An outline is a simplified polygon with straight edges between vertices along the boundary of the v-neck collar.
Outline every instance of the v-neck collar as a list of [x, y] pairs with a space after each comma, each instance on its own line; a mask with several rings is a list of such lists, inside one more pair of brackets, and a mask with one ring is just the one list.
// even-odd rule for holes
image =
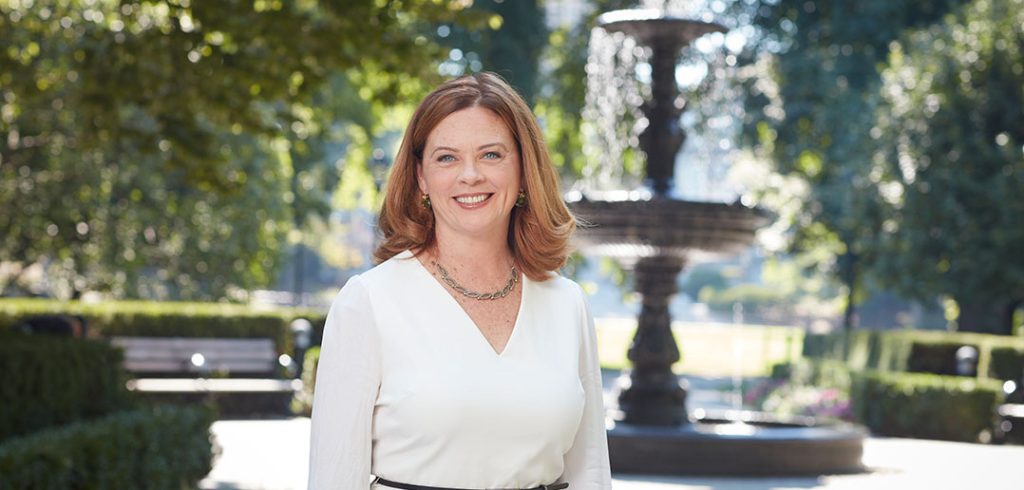
[[456, 309], [465, 321], [475, 332], [475, 336], [492, 355], [499, 359], [503, 358], [513, 344], [519, 330], [525, 308], [529, 287], [529, 279], [525, 274], [519, 273], [522, 286], [520, 301], [512, 331], [501, 352], [496, 351], [484, 335], [482, 330], [457, 300], [430, 272], [410, 250], [406, 250], [395, 256], [398, 258], [412, 260], [413, 266], [421, 272], [434, 290], [445, 297], [449, 306]]

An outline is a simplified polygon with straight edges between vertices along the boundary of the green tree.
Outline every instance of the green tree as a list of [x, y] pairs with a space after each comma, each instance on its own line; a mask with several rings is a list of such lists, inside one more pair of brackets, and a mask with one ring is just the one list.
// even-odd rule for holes
[[845, 327], [852, 327], [853, 309], [863, 283], [864, 264], [871, 264], [882, 207], [876, 188], [879, 176], [871, 174], [874, 142], [870, 137], [882, 79], [877, 67], [885, 61], [891, 43], [908, 29], [933, 22], [963, 1], [873, 0], [854, 2], [833, 2], [821, 0], [773, 0], [735, 4], [736, 9], [751, 18], [761, 34], [744, 59], [756, 75], [740, 80], [747, 86], [745, 141], [770, 161], [777, 172], [787, 176], [799, 176], [809, 184], [805, 204], [793, 222], [793, 248], [800, 251], [820, 246], [839, 250], [834, 273], [847, 288]]
[[882, 148], [877, 157], [877, 172], [886, 177], [881, 185], [888, 202], [877, 269], [887, 282], [904, 293], [924, 297], [938, 293], [955, 299], [959, 312], [959, 330], [1013, 334], [1012, 311], [1024, 298], [1024, 180], [1024, 0], [975, 0], [970, 6], [931, 27], [915, 31], [892, 49], [884, 76], [877, 131]]
[[528, 103], [535, 103], [538, 84], [539, 62], [542, 51], [547, 43], [547, 30], [542, 2], [538, 0], [476, 0], [469, 11], [487, 19], [488, 28], [484, 29], [454, 25], [439, 26], [438, 38], [454, 48], [441, 71], [450, 76], [482, 71], [491, 71], [499, 74], [521, 93]]
[[330, 118], [347, 117], [358, 121], [362, 115], [321, 110], [316, 91], [333, 77], [343, 77], [351, 86], [337, 95], [387, 105], [418, 94], [421, 79], [437, 80], [436, 63], [444, 50], [429, 38], [436, 24], [480, 20], [463, 12], [464, 2], [452, 0], [282, 2], [96, 1], [0, 2], [0, 134], [0, 207], [11, 211], [0, 214], [0, 261], [49, 264], [70, 296], [90, 289], [128, 296], [153, 293], [137, 281], [142, 273], [165, 285], [170, 297], [220, 297], [231, 286], [247, 288], [267, 283], [274, 274], [285, 234], [311, 211], [323, 211], [324, 193], [312, 188], [335, 179], [323, 165], [324, 145], [337, 144]]

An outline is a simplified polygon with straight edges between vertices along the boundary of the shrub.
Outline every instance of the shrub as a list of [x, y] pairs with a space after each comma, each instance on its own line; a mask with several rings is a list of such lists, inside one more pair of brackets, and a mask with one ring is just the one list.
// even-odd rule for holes
[[988, 376], [993, 379], [1006, 380], [1013, 380], [1020, 381], [1024, 376], [1024, 347], [1017, 348], [1004, 346], [992, 348]]
[[[955, 374], [955, 351], [961, 346], [970, 344], [979, 350], [978, 377], [993, 376], [993, 369], [1004, 369], [991, 367], [993, 349], [1012, 349], [1024, 352], [1024, 339], [990, 334], [942, 332], [936, 331], [910, 330], [876, 331], [870, 330], [859, 330], [850, 332], [836, 332], [828, 334], [805, 335], [803, 353], [805, 357], [844, 361], [853, 370], [863, 370], [931, 372], [937, 374]], [[1012, 357], [1009, 353], [1001, 356]]]
[[39, 429], [103, 415], [127, 408], [131, 403], [125, 385], [125, 377], [121, 368], [122, 352], [102, 342], [69, 338], [5, 334], [0, 341], [0, 406], [0, 440], [32, 432]]
[[810, 386], [801, 386], [793, 384], [784, 384], [776, 389], [766, 396], [760, 408], [765, 411], [785, 417], [808, 416], [829, 420], [853, 421], [853, 417], [849, 395], [846, 391], [835, 388], [825, 388]]
[[1001, 384], [994, 380], [977, 380], [960, 377], [923, 374], [870, 372], [854, 376], [851, 392], [856, 418], [875, 433], [881, 435], [925, 438], [971, 442], [978, 442], [991, 428], [996, 407], [1002, 400]]
[[956, 353], [961, 347], [968, 345], [978, 349], [977, 345], [962, 342], [956, 339], [916, 339], [911, 341], [910, 354], [907, 359], [906, 371], [947, 375], [957, 375]]
[[853, 372], [845, 364], [839, 361], [827, 360], [806, 359], [792, 365], [790, 371], [790, 381], [799, 386], [812, 386], [826, 388], [833, 388], [848, 392], [851, 388]]
[[313, 397], [315, 389], [316, 375], [320, 352], [320, 347], [312, 347], [305, 352], [303, 363], [303, 370], [302, 374], [303, 388], [302, 392], [297, 395], [293, 403], [293, 412], [299, 414], [310, 416], [312, 409]]
[[115, 301], [99, 303], [66, 302], [37, 299], [0, 299], [0, 331], [8, 330], [27, 316], [43, 314], [82, 315], [87, 321], [92, 335], [109, 336], [202, 337], [248, 338], [273, 338], [279, 353], [291, 353], [293, 349], [289, 324], [293, 319], [301, 317], [309, 319], [314, 325], [314, 342], [318, 343], [326, 313], [303, 308], [269, 308], [259, 309], [249, 305], [218, 303]]
[[212, 460], [210, 428], [213, 419], [210, 413], [202, 409], [161, 407], [149, 410], [119, 413], [89, 422], [78, 422], [61, 428], [49, 429], [0, 444], [0, 488], [15, 490], [116, 489], [139, 489], [176, 490], [195, 487], [198, 481], [210, 471]]

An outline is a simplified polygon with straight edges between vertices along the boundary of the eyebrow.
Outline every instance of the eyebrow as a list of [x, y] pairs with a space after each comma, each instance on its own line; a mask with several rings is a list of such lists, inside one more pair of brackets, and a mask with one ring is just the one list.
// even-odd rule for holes
[[[499, 142], [495, 142], [482, 145], [476, 148], [478, 151], [486, 148], [498, 146], [507, 151], [507, 147], [503, 143]], [[431, 155], [443, 150], [455, 153], [460, 153], [457, 149], [451, 147], [441, 146], [434, 149], [431, 153]]]

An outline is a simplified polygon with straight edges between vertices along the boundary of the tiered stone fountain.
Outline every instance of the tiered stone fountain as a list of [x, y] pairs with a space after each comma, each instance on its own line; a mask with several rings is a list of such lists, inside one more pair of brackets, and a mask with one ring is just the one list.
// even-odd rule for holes
[[647, 157], [645, 192], [579, 192], [568, 198], [575, 213], [596, 226], [581, 230], [580, 241], [586, 253], [615, 257], [634, 272], [636, 291], [643, 297], [638, 328], [628, 354], [633, 367], [617, 382], [618, 406], [608, 438], [613, 471], [654, 474], [815, 474], [860, 471], [864, 430], [844, 425], [821, 426], [808, 419], [780, 421], [765, 414], [740, 411], [712, 414], [686, 411], [686, 390], [670, 367], [681, 358], [670, 327], [669, 300], [676, 291], [676, 276], [696, 257], [740, 251], [753, 242], [755, 230], [769, 222], [768, 213], [739, 204], [687, 201], [672, 197], [675, 158], [686, 138], [679, 122], [685, 105], [675, 103], [680, 93], [674, 75], [680, 51], [701, 35], [727, 30], [719, 24], [670, 16], [658, 10], [623, 10], [601, 15], [598, 23], [608, 32], [623, 32], [651, 50], [651, 98], [641, 106], [649, 124], [638, 140]]

